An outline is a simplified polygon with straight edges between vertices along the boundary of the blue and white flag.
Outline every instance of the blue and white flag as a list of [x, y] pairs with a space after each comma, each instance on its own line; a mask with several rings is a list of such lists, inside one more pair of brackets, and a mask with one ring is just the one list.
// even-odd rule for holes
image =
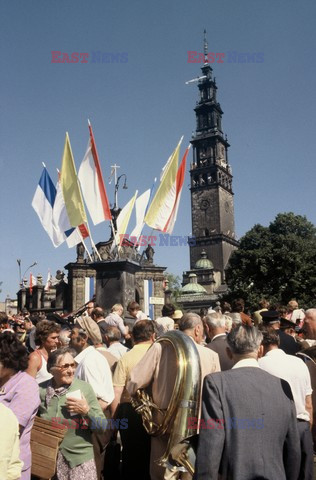
[[65, 239], [63, 232], [53, 223], [53, 208], [56, 196], [56, 189], [45, 167], [44, 168], [32, 201], [32, 206], [36, 212], [40, 220], [43, 227], [49, 236], [54, 246], [58, 247]]

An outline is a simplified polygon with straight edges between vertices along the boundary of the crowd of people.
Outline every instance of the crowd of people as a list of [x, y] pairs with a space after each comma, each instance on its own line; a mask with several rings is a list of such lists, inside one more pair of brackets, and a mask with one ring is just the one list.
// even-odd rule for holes
[[[125, 313], [122, 305], [116, 303], [107, 314], [92, 302], [87, 305], [86, 312], [69, 323], [57, 315], [31, 314], [25, 310], [12, 317], [0, 311], [0, 414], [4, 428], [0, 430], [0, 478], [8, 480], [30, 480], [32, 467], [31, 432], [36, 414], [57, 428], [62, 425], [67, 429], [58, 451], [55, 480], [108, 480], [115, 479], [160, 480], [191, 479], [188, 469], [174, 460], [162, 464], [161, 459], [174, 440], [177, 422], [172, 418], [164, 429], [160, 428], [171, 403], [179, 402], [178, 408], [189, 410], [194, 403], [196, 416], [188, 415], [186, 434], [195, 446], [194, 478], [198, 480], [220, 479], [312, 480], [316, 434], [316, 308], [302, 310], [293, 298], [286, 307], [272, 306], [263, 298], [255, 312], [248, 313], [243, 299], [235, 299], [231, 305], [226, 302], [200, 311], [184, 313], [171, 304], [163, 305], [160, 317], [152, 320], [145, 315], [136, 302], [130, 302]], [[191, 354], [183, 371], [188, 375], [188, 365], [193, 363], [199, 378], [190, 401], [177, 397], [175, 382], [180, 369], [180, 361], [170, 335], [164, 334], [178, 330], [179, 340]], [[133, 400], [139, 391], [147, 391], [154, 407], [151, 422], [157, 434], [150, 435]]]

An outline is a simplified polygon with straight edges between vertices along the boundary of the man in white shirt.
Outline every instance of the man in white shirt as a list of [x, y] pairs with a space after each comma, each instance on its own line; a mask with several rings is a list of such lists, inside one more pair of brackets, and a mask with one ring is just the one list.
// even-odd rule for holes
[[313, 416], [311, 380], [309, 370], [302, 360], [292, 355], [287, 355], [284, 351], [279, 348], [279, 337], [276, 331], [268, 327], [262, 329], [263, 339], [262, 343], [264, 356], [259, 359], [259, 366], [267, 372], [288, 382], [291, 388], [295, 405], [301, 444], [301, 466], [299, 480], [313, 480], [313, 445], [311, 431]]
[[75, 360], [78, 365], [75, 372], [75, 377], [85, 381], [91, 385], [96, 395], [102, 409], [104, 411], [114, 398], [114, 392], [112, 382], [112, 377], [109, 365], [104, 356], [93, 347], [88, 345], [88, 335], [84, 330], [74, 327], [71, 333], [70, 347], [74, 348], [78, 354], [75, 358]]

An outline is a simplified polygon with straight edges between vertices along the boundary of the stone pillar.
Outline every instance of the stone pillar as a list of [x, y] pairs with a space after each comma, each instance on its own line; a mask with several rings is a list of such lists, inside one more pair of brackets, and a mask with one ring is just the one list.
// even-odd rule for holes
[[33, 287], [32, 304], [32, 308], [36, 310], [40, 310], [43, 306], [42, 303], [42, 299], [44, 288], [44, 286], [42, 285], [37, 285]]
[[121, 303], [126, 311], [127, 304], [131, 301], [135, 299], [135, 273], [141, 269], [140, 265], [136, 262], [129, 260], [115, 260], [111, 261], [105, 261], [93, 263], [90, 266], [96, 270], [96, 303], [108, 312], [115, 303]]
[[154, 304], [153, 313], [153, 320], [161, 316], [161, 310], [164, 302], [164, 294], [163, 283], [165, 278], [163, 273], [166, 268], [157, 266], [146, 262], [146, 264], [141, 266], [141, 271], [136, 274], [137, 288], [140, 294], [140, 304], [143, 309], [144, 302], [144, 280], [153, 280], [153, 289], [152, 296], [161, 299], [163, 299], [161, 303]]
[[64, 301], [64, 309], [66, 309], [70, 312], [73, 312], [79, 309], [86, 303], [85, 288], [85, 278], [89, 277], [95, 278], [96, 273], [92, 263], [83, 263], [78, 262], [74, 263], [68, 263], [65, 267], [68, 271], [68, 285], [66, 285], [66, 292], [65, 298], [67, 298], [67, 306]]
[[20, 293], [20, 297], [19, 308], [22, 309], [26, 307], [26, 289], [24, 284], [19, 293]]
[[85, 302], [85, 271], [80, 269], [74, 269], [72, 273], [73, 273], [72, 278], [71, 292], [72, 304], [71, 310], [74, 311], [80, 308]]
[[57, 284], [56, 287], [56, 300], [55, 307], [59, 309], [59, 308], [66, 309], [67, 303], [67, 299], [68, 287], [67, 282], [66, 284], [63, 280]]

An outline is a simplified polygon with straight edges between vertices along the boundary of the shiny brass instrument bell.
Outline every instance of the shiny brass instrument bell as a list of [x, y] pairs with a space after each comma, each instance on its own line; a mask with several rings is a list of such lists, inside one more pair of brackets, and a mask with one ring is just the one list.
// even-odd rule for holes
[[[173, 330], [158, 338], [157, 342], [162, 343], [166, 342], [172, 345], [175, 351], [177, 366], [177, 374], [168, 408], [166, 411], [159, 409], [154, 403], [148, 392], [144, 390], [138, 390], [132, 399], [132, 404], [136, 411], [142, 415], [143, 424], [145, 429], [150, 435], [159, 436], [169, 432], [170, 434], [167, 449], [163, 456], [159, 459], [158, 464], [165, 467], [168, 466], [184, 467], [192, 476], [194, 472], [194, 466], [195, 456], [190, 443], [192, 435], [192, 428], [188, 428], [188, 420], [190, 417], [199, 418], [201, 382], [201, 371], [199, 355], [197, 349], [193, 340], [182, 332]], [[160, 418], [160, 422], [154, 421], [154, 417]]]

